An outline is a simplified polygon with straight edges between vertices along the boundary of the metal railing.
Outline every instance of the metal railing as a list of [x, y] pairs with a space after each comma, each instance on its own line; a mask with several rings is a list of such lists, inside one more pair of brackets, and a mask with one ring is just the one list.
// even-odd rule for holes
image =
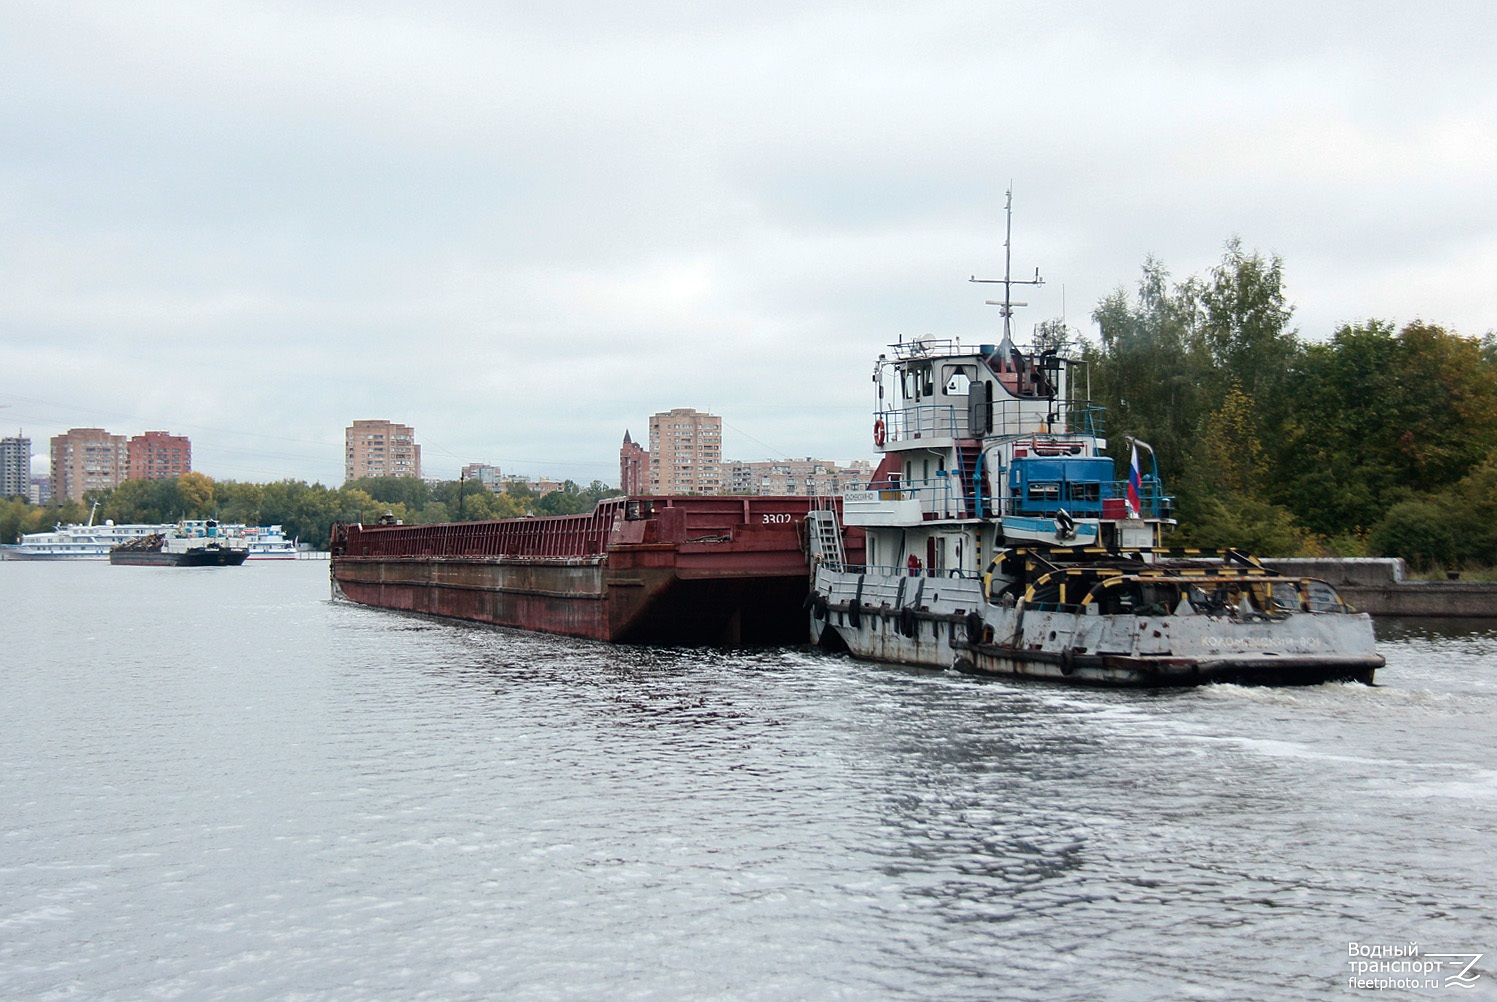
[[[919, 480], [875, 481], [853, 489], [876, 494], [879, 500], [895, 502], [917, 501], [923, 517], [931, 519], [975, 518], [1008, 516], [1053, 517], [1063, 510], [1073, 518], [1121, 519], [1126, 517], [1127, 481], [1058, 482], [1054, 496], [1036, 497], [990, 497], [986, 480], [979, 485], [980, 500], [973, 489], [971, 472], [946, 471], [942, 476]], [[1144, 482], [1140, 491], [1140, 511], [1134, 514], [1146, 518], [1169, 518], [1172, 512], [1172, 499], [1156, 481]]]
[[[993, 400], [988, 436], [1044, 434], [1101, 436], [1103, 432], [1103, 408], [1086, 401], [1049, 400], [1043, 397]], [[911, 441], [916, 439], [975, 438], [966, 404], [922, 404], [913, 406], [885, 408], [874, 413], [875, 422], [881, 424], [886, 443]]]

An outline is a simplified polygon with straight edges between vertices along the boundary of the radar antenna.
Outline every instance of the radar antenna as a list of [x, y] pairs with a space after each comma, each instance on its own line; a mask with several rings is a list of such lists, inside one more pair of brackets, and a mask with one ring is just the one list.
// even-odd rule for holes
[[1003, 279], [978, 279], [974, 276], [968, 279], [972, 283], [1002, 284], [1004, 289], [1003, 300], [986, 300], [985, 304], [998, 306], [1003, 317], [1004, 327], [1004, 340], [1012, 344], [1011, 329], [1011, 321], [1014, 308], [1027, 306], [1027, 302], [1017, 302], [1012, 299], [1012, 290], [1014, 286], [1026, 285], [1031, 286], [1040, 286], [1044, 284], [1037, 267], [1033, 278], [1029, 280], [1014, 280], [1011, 276], [1012, 195], [1012, 185], [1006, 191], [1005, 213], [1006, 217], [1006, 229], [1004, 245], [1005, 253], [1005, 270]]

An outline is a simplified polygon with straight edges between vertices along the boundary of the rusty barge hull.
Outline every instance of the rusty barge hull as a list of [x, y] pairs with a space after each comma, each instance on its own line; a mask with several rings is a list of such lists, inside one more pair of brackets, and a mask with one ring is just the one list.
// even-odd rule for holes
[[803, 497], [672, 497], [608, 499], [589, 514], [428, 526], [336, 526], [330, 568], [335, 596], [370, 606], [610, 642], [675, 645], [804, 643], [808, 638], [805, 611], [809, 574], [804, 542], [805, 515], [813, 501]]

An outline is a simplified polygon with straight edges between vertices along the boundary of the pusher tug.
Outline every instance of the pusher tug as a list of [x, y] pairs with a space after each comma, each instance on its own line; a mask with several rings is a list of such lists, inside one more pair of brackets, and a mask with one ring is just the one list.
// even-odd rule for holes
[[[809, 605], [812, 642], [862, 658], [975, 672], [1114, 686], [1180, 686], [1216, 682], [1285, 685], [1354, 681], [1370, 684], [1385, 660], [1376, 653], [1371, 617], [1351, 610], [1326, 581], [1280, 574], [1247, 553], [1167, 550], [1160, 543], [1172, 511], [1147, 442], [1132, 440], [1129, 479], [1116, 480], [1098, 409], [1085, 398], [1084, 363], [1060, 345], [1014, 346], [1011, 336], [1014, 286], [1039, 284], [1041, 279], [1014, 281], [1006, 260], [1002, 300], [1003, 334], [999, 344], [963, 345], [959, 340], [925, 337], [898, 343], [875, 364], [874, 446], [884, 456], [867, 489], [843, 494], [841, 520], [833, 508], [807, 513], [813, 571]], [[845, 528], [864, 531], [864, 564], [849, 563], [844, 553]]]

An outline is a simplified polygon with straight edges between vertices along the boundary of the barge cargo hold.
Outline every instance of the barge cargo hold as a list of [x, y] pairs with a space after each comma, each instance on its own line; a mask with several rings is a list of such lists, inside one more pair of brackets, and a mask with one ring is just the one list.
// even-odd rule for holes
[[[591, 513], [424, 526], [337, 524], [332, 531], [330, 571], [334, 596], [371, 606], [611, 642], [677, 645], [805, 643], [809, 573], [804, 524], [814, 501], [804, 496], [690, 496], [613, 498], [600, 501]], [[861, 551], [861, 533], [847, 543]]]

